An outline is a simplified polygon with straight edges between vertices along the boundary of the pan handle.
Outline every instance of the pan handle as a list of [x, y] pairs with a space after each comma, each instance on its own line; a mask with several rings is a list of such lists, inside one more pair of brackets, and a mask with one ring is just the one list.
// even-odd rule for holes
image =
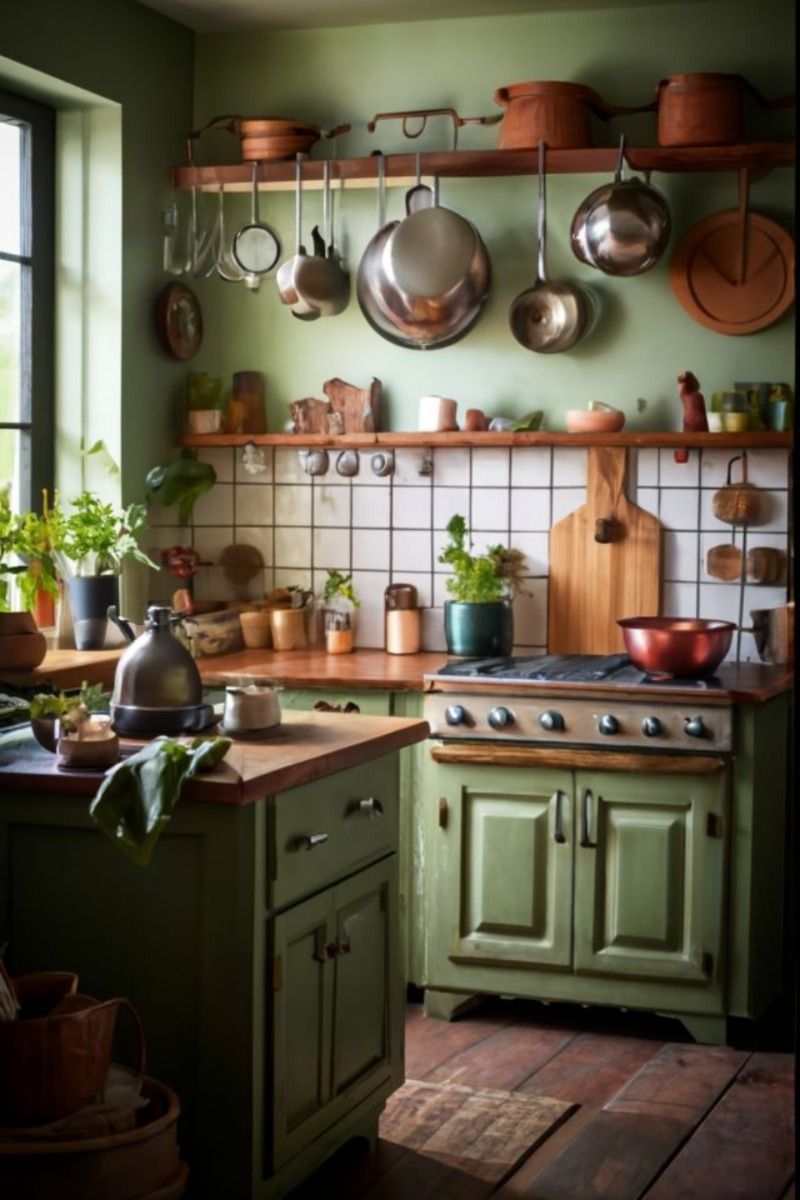
[[743, 450], [741, 455], [735, 456], [729, 461], [727, 470], [726, 481], [726, 486], [732, 486], [732, 481], [731, 477], [733, 465], [738, 461], [742, 462], [741, 473], [741, 484], [747, 484], [748, 480], [748, 466], [747, 451]]
[[[409, 139], [416, 139], [425, 131], [428, 117], [441, 115], [449, 117], [453, 123], [453, 149], [457, 150], [457, 139], [459, 127], [466, 125], [494, 125], [502, 119], [502, 114], [477, 117], [462, 117], [450, 106], [425, 110], [404, 110], [377, 114], [368, 122], [366, 127], [369, 132], [374, 132], [378, 122], [382, 120], [402, 120], [402, 133]], [[417, 119], [421, 122], [417, 130], [412, 130], [409, 124], [409, 119]]]
[[203, 133], [212, 128], [219, 127], [234, 135], [238, 133], [238, 126], [242, 118], [238, 114], [216, 115], [203, 126], [187, 135], [186, 145], [188, 164], [194, 167], [193, 150], [193, 144]]

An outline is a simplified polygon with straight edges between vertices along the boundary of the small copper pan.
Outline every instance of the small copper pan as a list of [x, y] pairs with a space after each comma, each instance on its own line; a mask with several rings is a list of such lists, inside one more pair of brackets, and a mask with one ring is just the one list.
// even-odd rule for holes
[[616, 621], [622, 630], [626, 650], [634, 665], [646, 673], [682, 677], [697, 677], [712, 674], [727, 653], [737, 626], [727, 621], [655, 616], [627, 618]]

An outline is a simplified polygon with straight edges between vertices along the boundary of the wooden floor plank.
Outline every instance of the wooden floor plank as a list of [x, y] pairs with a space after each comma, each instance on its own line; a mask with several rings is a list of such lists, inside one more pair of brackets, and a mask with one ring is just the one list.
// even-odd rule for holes
[[601, 1107], [610, 1099], [647, 1063], [663, 1048], [663, 1043], [653, 1040], [595, 1033], [581, 1033], [517, 1088], [521, 1094], [541, 1094], [585, 1105]]
[[355, 1200], [362, 1195], [409, 1153], [405, 1147], [379, 1138], [373, 1151], [363, 1139], [350, 1141], [332, 1156], [303, 1184], [292, 1192], [288, 1200], [319, 1200], [322, 1196], [327, 1200]]
[[539, 1028], [515, 1024], [500, 1030], [476, 1044], [450, 1057], [423, 1077], [427, 1080], [440, 1083], [454, 1082], [474, 1088], [490, 1088], [513, 1091], [528, 1078], [567, 1046], [576, 1036], [574, 1031], [545, 1026]]
[[724, 1047], [668, 1044], [644, 1065], [639, 1072], [604, 1105], [609, 1111], [658, 1115], [677, 1119], [691, 1125], [699, 1122], [708, 1110], [729, 1085], [748, 1058], [748, 1053]]
[[790, 1055], [755, 1053], [727, 1091], [646, 1195], [648, 1200], [767, 1200], [780, 1200], [793, 1174], [794, 1123], [793, 1118], [794, 1071]]
[[633, 1113], [601, 1111], [596, 1112], [564, 1149], [536, 1178], [530, 1190], [525, 1194], [534, 1200], [637, 1200], [673, 1154], [688, 1132], [684, 1121]]
[[[492, 1184], [455, 1169], [437, 1160], [410, 1150], [397, 1164], [370, 1187], [358, 1195], [357, 1200], [484, 1200], [492, 1191]], [[318, 1192], [316, 1197], [328, 1199], [326, 1192]], [[356, 1194], [352, 1194], [347, 1200], [356, 1200]]]
[[411, 1004], [407, 1010], [405, 1067], [407, 1078], [420, 1079], [451, 1057], [476, 1044], [512, 1023], [513, 1017], [510, 1008], [494, 1007], [450, 1022], [426, 1017], [420, 1006]]

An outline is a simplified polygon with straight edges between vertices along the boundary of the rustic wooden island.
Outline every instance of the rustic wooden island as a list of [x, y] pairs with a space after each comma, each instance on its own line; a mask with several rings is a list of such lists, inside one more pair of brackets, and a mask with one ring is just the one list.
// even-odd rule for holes
[[236, 742], [218, 769], [189, 783], [147, 869], [139, 868], [118, 853], [89, 818], [89, 800], [97, 790], [99, 773], [62, 771], [26, 734], [0, 740], [0, 943], [9, 941], [8, 961], [13, 973], [42, 968], [79, 971], [82, 990], [99, 996], [126, 995], [140, 1011], [148, 1039], [148, 1070], [177, 1089], [183, 1105], [181, 1144], [192, 1171], [192, 1196], [239, 1200], [282, 1196], [352, 1135], [374, 1136], [385, 1099], [403, 1080], [403, 976], [400, 953], [397, 880], [399, 750], [426, 738], [424, 720], [330, 713], [287, 712], [278, 735], [261, 743]]

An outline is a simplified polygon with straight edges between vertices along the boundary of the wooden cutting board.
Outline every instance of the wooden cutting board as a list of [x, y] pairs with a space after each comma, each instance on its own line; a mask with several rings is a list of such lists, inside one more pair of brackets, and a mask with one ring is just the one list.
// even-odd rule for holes
[[[587, 503], [554, 525], [550, 534], [548, 606], [548, 652], [610, 654], [625, 650], [617, 618], [659, 614], [660, 609], [661, 523], [656, 517], [629, 501], [625, 493], [627, 454], [625, 447], [592, 447], [588, 451]], [[609, 541], [597, 541], [596, 537], [610, 537]]]

